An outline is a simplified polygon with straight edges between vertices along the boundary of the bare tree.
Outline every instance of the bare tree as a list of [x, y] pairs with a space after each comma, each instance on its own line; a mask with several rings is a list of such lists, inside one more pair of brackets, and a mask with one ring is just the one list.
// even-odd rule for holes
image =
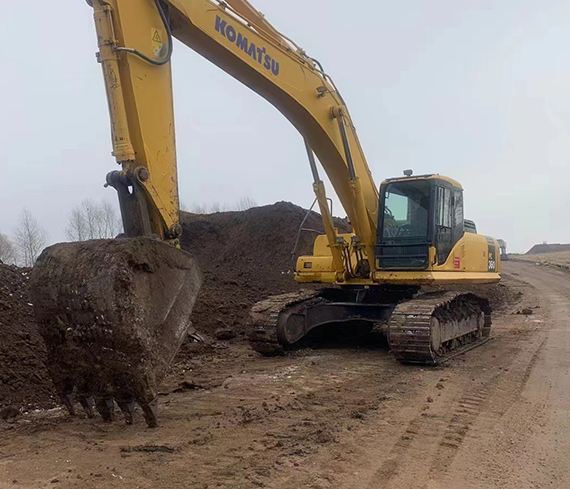
[[65, 230], [67, 238], [72, 241], [82, 241], [87, 239], [87, 229], [83, 213], [80, 208], [74, 208], [71, 212], [69, 219], [68, 225]]
[[249, 197], [241, 197], [235, 204], [235, 209], [238, 211], [244, 211], [257, 206], [257, 204], [255, 200]]
[[113, 206], [109, 202], [104, 202], [97, 204], [89, 200], [84, 200], [81, 205], [76, 207], [71, 211], [68, 224], [65, 230], [68, 239], [75, 241], [79, 241], [91, 239], [102, 239], [114, 237], [121, 232], [122, 225]]
[[17, 256], [15, 247], [12, 241], [9, 237], [4, 234], [0, 233], [0, 262], [7, 264], [15, 264]]
[[14, 233], [15, 243], [18, 254], [18, 260], [23, 266], [30, 267], [34, 265], [35, 261], [45, 246], [47, 241], [48, 234], [38, 223], [29, 210], [23, 209], [16, 229]]
[[184, 206], [181, 210], [196, 214], [210, 214], [222, 212], [239, 211], [244, 211], [257, 206], [257, 203], [251, 197], [242, 197], [233, 204], [222, 204], [218, 202], [214, 202], [210, 204], [197, 204], [195, 203], [189, 207]]
[[122, 224], [113, 205], [106, 201], [103, 201], [100, 207], [100, 215], [102, 224], [101, 229], [102, 234], [104, 238], [109, 238], [117, 236], [122, 230]]
[[207, 213], [219, 213], [225, 211], [225, 206], [222, 206], [219, 202], [215, 202], [210, 205], [209, 212]]
[[98, 206], [89, 200], [84, 200], [81, 205], [81, 210], [83, 214], [87, 233], [87, 239], [97, 239], [102, 237], [101, 226], [101, 212]]
[[189, 209], [189, 213], [190, 212], [194, 214], [208, 214], [208, 209], [206, 205], [200, 204], [192, 204]]

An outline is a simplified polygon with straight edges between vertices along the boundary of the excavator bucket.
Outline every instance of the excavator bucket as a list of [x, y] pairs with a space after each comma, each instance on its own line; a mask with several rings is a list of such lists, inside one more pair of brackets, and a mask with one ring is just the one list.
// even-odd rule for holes
[[202, 282], [202, 276], [196, 260], [193, 256], [160, 241], [148, 238], [128, 238], [57, 244], [46, 249], [37, 260], [31, 278], [31, 287], [35, 313], [41, 334], [47, 347], [47, 368], [63, 403], [71, 414], [75, 414], [75, 399], [80, 403], [89, 417], [93, 416], [95, 406], [105, 421], [114, 420], [114, 400], [123, 413], [128, 424], [132, 423], [135, 406], [138, 402], [149, 427], [157, 426], [157, 403], [158, 387], [191, 327], [190, 316]]

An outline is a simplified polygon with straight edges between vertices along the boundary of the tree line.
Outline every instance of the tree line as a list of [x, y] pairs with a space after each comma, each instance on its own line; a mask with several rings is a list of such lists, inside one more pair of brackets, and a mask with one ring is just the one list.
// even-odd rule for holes
[[[37, 258], [48, 242], [49, 234], [34, 217], [29, 210], [23, 209], [19, 217], [16, 227], [10, 236], [0, 232], [0, 262], [7, 264], [13, 264], [25, 267], [32, 267]], [[114, 206], [107, 202], [96, 203], [86, 200], [71, 210], [65, 232], [68, 241], [80, 241], [92, 239], [102, 239], [114, 237], [122, 232], [122, 225]]]
[[[103, 239], [115, 237], [122, 232], [122, 223], [113, 205], [108, 202], [95, 203], [89, 200], [84, 200], [81, 204], [73, 208], [69, 215], [67, 225], [64, 230], [68, 241], [81, 241], [93, 239]], [[0, 262], [27, 267], [32, 267], [39, 255], [46, 246], [49, 239], [49, 234], [34, 217], [29, 210], [23, 209], [19, 217], [16, 227], [11, 235], [0, 233]], [[197, 214], [206, 214], [231, 211], [243, 211], [256, 206], [256, 202], [248, 197], [244, 197], [231, 204], [214, 203], [210, 205], [194, 204], [188, 208], [182, 204], [182, 210]]]
[[257, 206], [257, 202], [253, 199], [249, 197], [242, 197], [231, 204], [216, 202], [209, 204], [202, 204], [194, 203], [188, 207], [182, 202], [180, 207], [182, 211], [197, 214], [211, 214], [223, 212], [240, 211], [244, 211]]

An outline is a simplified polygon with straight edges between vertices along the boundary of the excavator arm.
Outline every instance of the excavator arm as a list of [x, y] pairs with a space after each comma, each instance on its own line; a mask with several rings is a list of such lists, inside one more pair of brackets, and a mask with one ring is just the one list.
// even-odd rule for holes
[[[180, 225], [171, 64], [175, 37], [268, 100], [293, 123], [304, 139], [313, 176], [313, 184], [326, 231], [327, 251], [328, 281], [344, 282], [371, 277], [374, 270], [374, 247], [378, 209], [378, 195], [348, 111], [335, 85], [319, 64], [277, 30], [245, 0], [214, 1], [206, 0], [92, 0], [99, 50], [97, 57], [102, 66], [109, 108], [114, 155], [121, 168], [107, 175], [107, 184], [118, 191], [126, 239], [57, 244], [45, 250], [36, 263], [31, 281], [36, 318], [47, 348], [47, 368], [68, 412], [75, 414], [74, 401], [78, 399], [88, 416], [93, 416], [93, 403], [105, 421], [113, 421], [115, 400], [128, 423], [132, 423], [135, 403], [139, 404], [149, 426], [157, 426], [156, 405], [159, 385], [171, 362], [191, 328], [191, 313], [203, 279], [195, 257], [178, 249], [182, 230]], [[337, 235], [314, 154], [319, 158], [354, 227], [354, 235]]]
[[157, 235], [176, 244], [180, 235], [173, 100], [170, 62], [175, 38], [212, 62], [273, 104], [298, 130], [306, 141], [314, 179], [314, 185], [338, 279], [343, 280], [345, 269], [341, 251], [350, 245], [336, 235], [324, 193], [324, 188], [312, 156], [314, 150], [353, 225], [356, 237], [353, 242], [369, 256], [369, 268], [374, 269], [373, 255], [378, 211], [378, 193], [347, 108], [333, 82], [318, 63], [266, 21], [263, 15], [244, 0], [219, 1], [199, 0], [92, 0], [99, 46], [110, 110], [114, 153], [123, 170], [109, 174], [107, 182], [119, 191], [125, 230], [128, 236]]
[[[349, 285], [342, 287], [274, 296], [255, 305], [251, 310], [252, 346], [259, 352], [272, 354], [297, 343], [312, 330], [333, 323], [388, 324], [389, 343], [396, 358], [406, 362], [433, 363], [463, 345], [476, 346], [490, 333], [490, 308], [486, 299], [456, 291], [412, 297], [423, 283], [494, 283], [500, 279], [499, 245], [493, 238], [464, 232], [462, 188], [457, 181], [435, 174], [386, 180], [382, 185], [382, 227], [390, 232], [381, 232], [375, 260], [379, 197], [346, 105], [334, 84], [320, 64], [272, 26], [247, 0], [88, 0], [92, 4], [109, 107], [114, 154], [122, 169], [107, 174], [107, 183], [118, 191], [126, 238], [57, 244], [43, 251], [34, 268], [31, 283], [36, 318], [47, 348], [47, 367], [64, 404], [72, 415], [76, 397], [89, 417], [93, 415], [93, 403], [105, 421], [112, 421], [115, 400], [129, 424], [133, 422], [134, 405], [138, 402], [149, 426], [157, 426], [156, 407], [159, 385], [191, 327], [191, 313], [203, 279], [195, 257], [179, 249], [180, 227], [171, 65], [174, 38], [193, 49], [273, 104], [298, 130], [304, 139], [326, 235], [316, 238], [313, 257], [299, 257], [296, 280]], [[337, 235], [314, 155], [320, 161], [352, 223], [354, 234]], [[393, 196], [400, 202], [393, 209], [406, 217], [396, 219], [390, 208]]]

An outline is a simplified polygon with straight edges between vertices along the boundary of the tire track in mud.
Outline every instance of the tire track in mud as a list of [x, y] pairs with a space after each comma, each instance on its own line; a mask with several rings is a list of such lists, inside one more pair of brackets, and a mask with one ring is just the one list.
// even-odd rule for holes
[[[374, 474], [367, 487], [369, 489], [400, 487], [399, 476], [406, 473], [414, 465], [413, 472], [417, 474], [416, 487], [428, 488], [430, 482], [443, 479], [448, 469], [462, 448], [465, 441], [470, 438], [480, 438], [493, 431], [493, 427], [517, 400], [520, 396], [538, 360], [547, 339], [543, 339], [526, 363], [526, 368], [516, 369], [521, 373], [514, 378], [505, 378], [504, 374], [496, 374], [475, 389], [468, 387], [457, 401], [453, 403], [451, 411], [445, 415], [422, 412], [410, 422], [382, 465]], [[423, 478], [426, 483], [419, 482]]]
[[[438, 481], [444, 479], [448, 469], [469, 438], [481, 438], [492, 432], [493, 427], [520, 397], [538, 361], [547, 339], [547, 330], [539, 332], [533, 331], [523, 335], [509, 332], [502, 336], [492, 348], [500, 348], [504, 345], [520, 344], [509, 355], [498, 360], [494, 368], [485, 373], [486, 368], [485, 358], [490, 356], [490, 351], [480, 357], [472, 357], [478, 364], [466, 368], [463, 373], [463, 377], [482, 373], [484, 377], [476, 379], [481, 383], [476, 386], [464, 385], [463, 390], [458, 393], [447, 412], [436, 415], [422, 412], [411, 421], [380, 467], [374, 474], [367, 485], [368, 489], [374, 489], [394, 487], [419, 487], [427, 489], [432, 481]], [[509, 318], [503, 317], [501, 321], [508, 322]]]
[[439, 438], [440, 430], [444, 428], [447, 420], [442, 416], [423, 413], [411, 421], [404, 432], [391, 450], [387, 458], [376, 472], [367, 487], [371, 489], [380, 487], [384, 487], [399, 474], [402, 464], [402, 460], [413, 447], [415, 441], [420, 438], [425, 439], [434, 439]]
[[[431, 481], [440, 480], [444, 478], [448, 469], [468, 437], [479, 438], [492, 431], [495, 424], [507, 413], [509, 409], [520, 397], [537, 362], [546, 342], [545, 337], [535, 350], [521, 376], [516, 380], [507, 380], [513, 387], [510, 391], [502, 385], [504, 379], [502, 374], [494, 376], [489, 384], [481, 387], [473, 393], [466, 393], [458, 402], [432, 462], [424, 489], [428, 488]], [[485, 417], [484, 421], [479, 419], [482, 413]]]
[[[560, 484], [566, 472], [565, 468], [557, 475], [554, 466], [565, 458], [558, 454], [551, 435], [544, 435], [552, 420], [565, 416], [552, 409], [553, 399], [560, 399], [560, 392], [554, 392], [558, 381], [558, 391], [564, 390], [559, 379], [564, 377], [564, 373], [554, 371], [550, 375], [548, 368], [556, 367], [565, 354], [564, 339], [555, 340], [568, 329], [559, 320], [568, 317], [570, 293], [570, 282], [564, 277], [546, 270], [549, 276], [526, 269], [521, 271], [536, 290], [541, 299], [541, 304], [535, 314], [525, 318], [519, 317], [519, 323], [535, 330], [532, 335], [522, 335], [522, 340], [529, 343], [524, 355], [515, 357], [508, 375], [502, 377], [494, 395], [489, 400], [489, 412], [472, 427], [471, 435], [474, 439], [465, 448], [457, 462], [446, 472], [438, 471], [435, 463], [425, 488], [457, 487], [458, 480], [465, 487], [531, 487], [545, 487], [555, 482]], [[504, 340], [514, 341], [521, 328], [514, 328]], [[473, 464], [471, 472], [465, 473], [466, 461]], [[564, 439], [564, 434], [555, 429], [553, 433]], [[568, 487], [567, 485], [556, 485], [553, 487]]]
[[[398, 442], [394, 446], [387, 459], [376, 472], [368, 485], [369, 489], [386, 488], [399, 474], [409, 470], [413, 463], [415, 467], [414, 471], [420, 475], [427, 472], [429, 477], [438, 470], [449, 465], [465, 439], [468, 435], [474, 422], [484, 409], [489, 393], [493, 388], [498, 377], [494, 377], [488, 385], [481, 386], [474, 391], [470, 390], [463, 395], [453, 406], [451, 412], [445, 415], [423, 412], [411, 421]], [[422, 469], [417, 464], [424, 465], [429, 464]]]

